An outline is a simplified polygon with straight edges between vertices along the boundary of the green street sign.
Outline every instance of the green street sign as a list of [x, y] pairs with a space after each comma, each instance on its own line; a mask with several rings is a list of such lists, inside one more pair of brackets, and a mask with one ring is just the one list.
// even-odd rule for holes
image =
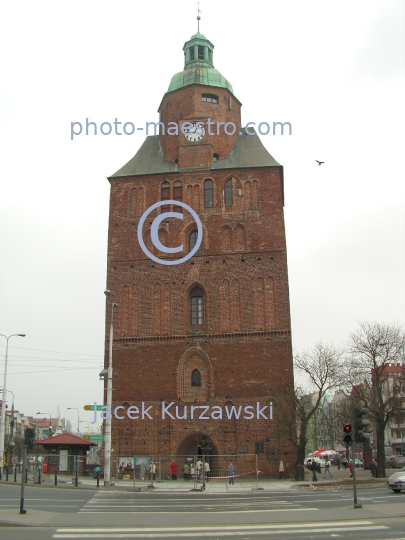
[[[88, 411], [94, 411], [94, 405], [85, 405], [83, 408]], [[101, 411], [105, 410], [106, 406], [102, 405], [97, 405], [97, 411]]]
[[104, 441], [104, 435], [84, 435], [83, 438], [84, 440], [97, 441]]

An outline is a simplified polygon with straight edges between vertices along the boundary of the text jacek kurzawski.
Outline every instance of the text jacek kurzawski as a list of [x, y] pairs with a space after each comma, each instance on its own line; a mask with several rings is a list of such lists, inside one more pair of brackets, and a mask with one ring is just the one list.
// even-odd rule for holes
[[[175, 405], [175, 402], [166, 403], [162, 401], [161, 408], [159, 405], [159, 411], [162, 419], [170, 418], [173, 419], [186, 420], [190, 419], [201, 420], [241, 419], [246, 420], [260, 419], [273, 420], [273, 407], [272, 403], [262, 406], [258, 401], [255, 405], [239, 406], [231, 405], [233, 406], [187, 405]], [[101, 420], [113, 418], [120, 420], [127, 418], [134, 420], [153, 420], [157, 414], [153, 411], [154, 405], [146, 406], [143, 401], [137, 406], [130, 406], [126, 408], [120, 405], [112, 409], [104, 405], [102, 410], [97, 412], [97, 402], [94, 402], [94, 418], [92, 424], [96, 423], [98, 413]]]

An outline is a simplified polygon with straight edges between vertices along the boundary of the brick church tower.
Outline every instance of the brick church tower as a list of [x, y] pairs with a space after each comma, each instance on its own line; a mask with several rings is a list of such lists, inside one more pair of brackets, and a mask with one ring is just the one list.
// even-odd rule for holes
[[[134, 157], [108, 180], [111, 185], [108, 248], [107, 288], [118, 306], [114, 313], [113, 368], [120, 378], [113, 380], [113, 408], [120, 406], [121, 419], [112, 419], [112, 445], [115, 456], [166, 456], [195, 455], [204, 433], [211, 434], [211, 455], [258, 454], [260, 470], [272, 474], [277, 472], [279, 459], [294, 463], [295, 457], [291, 443], [284, 439], [276, 428], [277, 419], [282, 419], [282, 394], [293, 385], [292, 351], [285, 233], [283, 213], [283, 169], [266, 150], [257, 135], [241, 128], [241, 102], [235, 97], [231, 84], [213, 67], [213, 44], [199, 32], [184, 44], [185, 69], [174, 75], [159, 107], [160, 134], [148, 136]], [[192, 250], [198, 239], [196, 222], [188, 210], [171, 202], [149, 212], [141, 231], [145, 246], [156, 257], [171, 264], [162, 264], [148, 257], [140, 247], [137, 231], [140, 218], [156, 201], [182, 201], [196, 212], [202, 224], [202, 243], [195, 255], [182, 264], [172, 264]], [[158, 240], [166, 247], [182, 246], [182, 251], [173, 253], [160, 252], [151, 239], [152, 224], [157, 216], [167, 212], [181, 212], [184, 219], [165, 218], [159, 223]], [[147, 415], [127, 418], [128, 407], [150, 408]], [[107, 302], [106, 349], [107, 367], [111, 304]]]

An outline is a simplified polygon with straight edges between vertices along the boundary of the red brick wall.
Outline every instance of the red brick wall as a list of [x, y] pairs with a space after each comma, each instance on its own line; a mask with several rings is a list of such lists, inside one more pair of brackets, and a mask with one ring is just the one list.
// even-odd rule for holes
[[[169, 122], [177, 122], [179, 126], [185, 122], [203, 122], [206, 129], [206, 134], [202, 142], [212, 147], [212, 154], [218, 154], [220, 159], [228, 156], [236, 139], [239, 135], [241, 124], [241, 104], [228, 89], [220, 88], [214, 88], [210, 86], [196, 85], [190, 85], [172, 92], [165, 94], [159, 109], [160, 119], [167, 129]], [[178, 136], [168, 135], [160, 137], [165, 159], [172, 162], [179, 159], [179, 168], [188, 168], [187, 164], [183, 166], [180, 159], [184, 159], [184, 153], [179, 153], [179, 146], [199, 148], [199, 143], [187, 142], [181, 131]], [[237, 128], [234, 135], [224, 135], [224, 125], [218, 126], [218, 122], [233, 122]], [[203, 93], [215, 94], [218, 98], [218, 104], [200, 101]], [[219, 128], [220, 135], [209, 135], [207, 125], [208, 118], [217, 125], [211, 127], [211, 133], [216, 133]], [[231, 133], [233, 129], [230, 125], [227, 132]], [[194, 167], [198, 167], [195, 162]]]
[[[176, 173], [111, 179], [107, 286], [119, 306], [115, 313], [113, 367], [120, 377], [114, 381], [113, 404], [127, 407], [144, 402], [154, 407], [154, 420], [113, 420], [113, 446], [115, 455], [174, 455], [185, 451], [186, 442], [194, 437], [196, 443], [204, 432], [211, 432], [214, 451], [224, 454], [238, 454], [238, 446], [247, 446], [249, 453], [255, 453], [255, 442], [264, 442], [264, 453], [259, 455], [259, 469], [277, 475], [279, 459], [283, 459], [287, 472], [292, 473], [295, 455], [291, 445], [280, 433], [277, 422], [283, 422], [282, 404], [286, 387], [293, 384], [291, 332], [281, 172], [278, 167], [231, 170], [198, 170], [198, 159], [210, 161], [207, 144], [222, 157], [230, 150], [231, 137], [223, 136], [204, 140], [204, 147], [190, 142], [188, 153], [182, 136], [163, 139], [167, 159], [173, 161], [180, 158], [195, 169]], [[161, 185], [164, 180], [169, 181], [172, 199], [174, 183], [180, 181], [183, 187], [183, 201], [196, 211], [202, 222], [204, 233], [201, 249], [191, 260], [176, 266], [165, 266], [148, 259], [140, 248], [137, 239], [137, 226], [142, 213], [161, 198]], [[159, 408], [162, 401], [184, 406], [235, 404], [242, 406], [273, 403], [274, 420], [195, 420], [162, 419]], [[199, 101], [203, 90], [212, 93], [212, 88], [196, 85], [165, 95], [161, 107], [162, 121], [197, 120], [208, 113], [202, 108], [210, 104]], [[189, 235], [197, 227], [191, 215], [184, 211], [184, 220], [173, 219], [162, 222], [159, 232], [161, 243], [172, 247], [183, 244], [184, 248], [177, 258], [189, 252]], [[231, 95], [227, 90], [215, 89], [222, 104], [210, 118], [240, 123], [240, 103], [233, 97], [232, 109], [226, 110], [226, 101]], [[190, 319], [190, 292], [197, 284], [204, 292], [204, 324], [192, 327]], [[173, 257], [157, 251], [150, 242], [150, 224], [160, 212], [159, 208], [146, 219], [143, 234], [145, 242], [151, 252], [163, 259]], [[204, 208], [204, 182], [211, 178], [214, 186], [212, 208]], [[224, 185], [233, 178], [233, 205], [225, 206]], [[201, 387], [193, 387], [190, 380], [193, 368], [201, 372]], [[108, 361], [108, 346], [111, 304], [107, 304], [106, 365]]]

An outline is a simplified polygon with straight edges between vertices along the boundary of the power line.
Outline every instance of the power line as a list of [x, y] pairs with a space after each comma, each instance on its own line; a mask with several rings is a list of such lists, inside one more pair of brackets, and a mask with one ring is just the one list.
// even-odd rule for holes
[[[76, 353], [66, 352], [54, 351], [46, 350], [32, 349], [20, 347], [11, 347], [10, 345], [10, 350], [11, 348], [13, 349], [28, 350], [40, 352], [49, 352], [59, 354], [64, 354], [80, 356], [88, 356], [99, 357], [103, 358], [103, 355], [94, 355], [82, 353]], [[1, 347], [5, 348], [7, 346], [0, 344]]]

